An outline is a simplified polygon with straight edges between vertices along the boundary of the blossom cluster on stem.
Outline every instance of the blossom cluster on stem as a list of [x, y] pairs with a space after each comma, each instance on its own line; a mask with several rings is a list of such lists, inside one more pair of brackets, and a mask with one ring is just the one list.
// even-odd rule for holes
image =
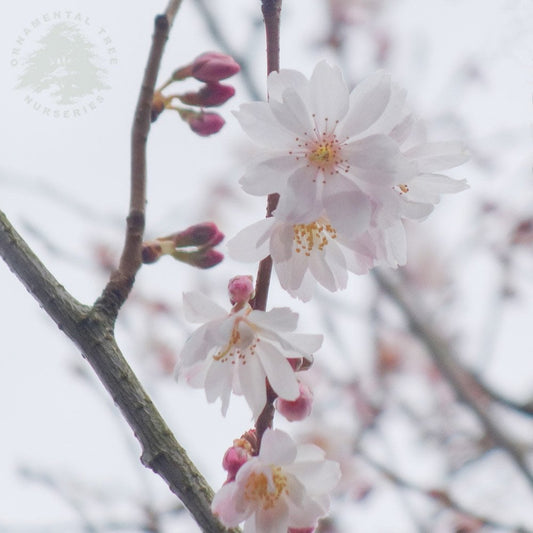
[[406, 93], [392, 82], [389, 74], [378, 72], [365, 79], [350, 92], [339, 69], [323, 61], [317, 65], [309, 80], [295, 70], [286, 70], [270, 73], [268, 80], [269, 101], [243, 104], [235, 114], [246, 133], [262, 148], [260, 154], [248, 167], [240, 182], [244, 190], [253, 195], [280, 194], [279, 204], [272, 217], [249, 226], [228, 243], [231, 256], [242, 261], [257, 261], [270, 254], [281, 285], [291, 294], [305, 301], [311, 299], [316, 282], [331, 291], [345, 288], [349, 271], [360, 275], [377, 265], [397, 266], [405, 264], [407, 258], [404, 220], [422, 220], [430, 214], [442, 194], [458, 192], [467, 188], [465, 180], [453, 180], [441, 172], [466, 162], [468, 154], [460, 142], [426, 142], [418, 138], [419, 125], [406, 104]]

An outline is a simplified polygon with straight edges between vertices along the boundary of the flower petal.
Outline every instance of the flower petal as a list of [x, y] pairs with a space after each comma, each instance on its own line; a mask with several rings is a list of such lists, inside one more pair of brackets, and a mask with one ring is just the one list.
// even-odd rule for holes
[[290, 401], [296, 400], [299, 395], [299, 387], [293, 370], [290, 364], [284, 356], [270, 343], [263, 341], [257, 345], [257, 354], [265, 371], [267, 377], [273, 390], [277, 393], [280, 398]]
[[255, 262], [260, 260], [269, 255], [269, 238], [272, 232], [275, 221], [273, 218], [266, 218], [259, 221], [242, 230], [234, 237], [227, 242], [227, 247], [229, 254], [233, 259], [246, 262]]
[[421, 144], [410, 149], [405, 152], [405, 156], [411, 159], [416, 159], [420, 173], [431, 173], [455, 167], [464, 163], [469, 160], [469, 155], [466, 149], [462, 143], [450, 141], [452, 142], [437, 142]]
[[258, 456], [261, 462], [268, 465], [286, 465], [293, 462], [297, 456], [297, 448], [293, 440], [288, 434], [283, 431], [274, 429], [267, 429], [264, 434], [262, 439], [261, 448]]
[[183, 306], [185, 318], [189, 321], [198, 323], [221, 318], [227, 316], [227, 312], [221, 307], [203, 294], [199, 292], [188, 292], [183, 294]]
[[[383, 113], [389, 103], [391, 88], [391, 84], [390, 75], [380, 71], [368, 77], [356, 86], [350, 95], [349, 102], [349, 111], [344, 121], [340, 130], [340, 136], [344, 138], [350, 138], [368, 129]], [[389, 133], [384, 131], [381, 133]]]

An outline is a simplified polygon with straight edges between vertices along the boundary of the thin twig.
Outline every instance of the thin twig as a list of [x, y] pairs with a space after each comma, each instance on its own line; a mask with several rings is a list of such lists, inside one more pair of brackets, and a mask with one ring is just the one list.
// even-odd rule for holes
[[533, 476], [520, 450], [498, 427], [475, 398], [475, 391], [471, 388], [477, 383], [472, 380], [470, 375], [453, 356], [447, 343], [434, 332], [431, 327], [419, 316], [423, 316], [422, 310], [416, 310], [409, 300], [407, 296], [401, 288], [378, 270], [374, 269], [373, 274], [380, 287], [397, 305], [401, 309], [408, 321], [410, 329], [425, 345], [429, 354], [444, 377], [454, 390], [459, 400], [469, 407], [475, 414], [487, 433], [493, 440], [497, 446], [506, 452], [533, 488]]
[[[279, 71], [279, 48], [280, 30], [281, 0], [262, 0], [262, 9], [265, 25], [267, 49], [267, 75], [274, 71]], [[266, 307], [272, 268], [272, 259], [270, 255], [261, 261], [258, 268], [254, 298], [251, 302], [252, 308], [265, 311]], [[262, 437], [267, 428], [272, 427], [274, 414], [274, 408], [273, 404], [277, 395], [269, 394], [271, 388], [267, 380], [267, 402], [255, 425], [258, 445], [256, 450], [260, 450]], [[266, 218], [271, 217], [273, 212], [276, 208], [279, 198], [279, 194], [269, 194], [267, 201], [267, 209]]]
[[171, 0], [168, 5], [164, 14], [156, 16], [154, 26], [154, 33], [147, 63], [135, 112], [131, 136], [131, 169], [130, 202], [124, 246], [118, 268], [112, 273], [111, 277], [102, 294], [95, 305], [114, 322], [120, 308], [128, 296], [134, 283], [135, 276], [141, 265], [141, 249], [144, 231], [145, 221], [146, 187], [146, 145], [151, 123], [150, 119], [153, 96], [162, 57], [170, 29], [182, 0]]

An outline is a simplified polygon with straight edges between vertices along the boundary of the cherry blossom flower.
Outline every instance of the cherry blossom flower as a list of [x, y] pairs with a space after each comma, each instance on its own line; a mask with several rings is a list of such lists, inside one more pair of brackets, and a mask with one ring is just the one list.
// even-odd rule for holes
[[193, 322], [206, 322], [192, 334], [184, 345], [176, 372], [176, 377], [182, 374], [193, 387], [205, 388], [207, 400], [212, 402], [221, 397], [223, 415], [227, 413], [231, 392], [243, 394], [252, 411], [255, 419], [266, 404], [266, 378], [279, 397], [294, 401], [299, 395], [298, 383], [288, 358], [301, 357], [309, 358], [322, 345], [322, 335], [301, 334], [293, 333], [297, 325], [298, 315], [287, 308], [276, 308], [266, 312], [252, 309], [249, 304], [238, 303], [229, 314], [222, 308], [201, 294], [192, 292], [184, 294], [184, 309], [187, 319]]
[[314, 527], [318, 518], [326, 514], [329, 507], [329, 494], [340, 480], [340, 469], [338, 463], [324, 459], [324, 451], [314, 445], [301, 445], [297, 447], [288, 434], [278, 430], [267, 429], [263, 437], [259, 455], [248, 460], [238, 471], [234, 481], [227, 483], [217, 492], [212, 503], [212, 510], [226, 527], [234, 527], [245, 520], [244, 531], [248, 533], [286, 533], [289, 528], [301, 529]]
[[234, 259], [249, 262], [256, 262], [270, 254], [281, 286], [294, 297], [307, 301], [311, 300], [316, 282], [332, 292], [346, 287], [348, 275], [348, 271], [358, 274], [364, 274], [374, 265], [376, 250], [374, 240], [366, 233], [356, 238], [348, 239], [334, 227], [327, 217], [324, 215], [307, 224], [295, 224], [273, 217], [261, 220], [244, 229], [228, 242], [229, 253]]

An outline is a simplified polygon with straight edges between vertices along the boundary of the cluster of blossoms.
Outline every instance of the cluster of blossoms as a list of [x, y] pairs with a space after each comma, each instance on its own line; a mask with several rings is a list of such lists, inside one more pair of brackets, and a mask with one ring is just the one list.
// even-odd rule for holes
[[[305, 419], [311, 411], [312, 395], [309, 389], [297, 376], [297, 372], [309, 368], [315, 351], [322, 345], [322, 335], [294, 333], [299, 316], [287, 308], [275, 308], [268, 311], [254, 310], [249, 303], [254, 291], [251, 276], [238, 276], [230, 280], [228, 287], [232, 307], [229, 313], [202, 294], [193, 292], [184, 294], [184, 314], [189, 321], [203, 323], [192, 334], [184, 345], [176, 371], [176, 376], [185, 378], [192, 386], [205, 389], [207, 400], [213, 402], [220, 398], [223, 416], [227, 411], [232, 393], [244, 396], [256, 421], [267, 403], [276, 399], [276, 409], [290, 421]], [[329, 507], [329, 493], [338, 482], [340, 471], [337, 463], [325, 460], [323, 452], [315, 446], [296, 446], [288, 435], [278, 430], [267, 429], [259, 443], [254, 430], [235, 442], [225, 455], [223, 465], [228, 472], [228, 479], [213, 501], [212, 509], [226, 527], [233, 527], [245, 520], [245, 531], [261, 533], [310, 533], [315, 530], [317, 519], [325, 514]]]
[[269, 101], [246, 103], [235, 113], [244, 131], [264, 149], [248, 168], [241, 180], [243, 190], [254, 195], [280, 194], [279, 203], [273, 217], [260, 221], [245, 229], [228, 243], [231, 256], [241, 261], [257, 261], [270, 254], [281, 284], [291, 295], [307, 301], [311, 298], [316, 282], [331, 291], [345, 288], [349, 271], [360, 275], [377, 265], [396, 267], [406, 263], [406, 244], [404, 220], [421, 220], [428, 216], [442, 193], [453, 193], [467, 188], [465, 181], [454, 180], [440, 173], [463, 163], [469, 158], [462, 144], [455, 142], [421, 142], [418, 137], [420, 128], [406, 104], [406, 93], [392, 82], [388, 74], [380, 71], [364, 80], [350, 93], [338, 68], [321, 61], [309, 80], [297, 71], [283, 70], [271, 73], [268, 79]]
[[[415, 119], [405, 105], [405, 94], [383, 73], [377, 73], [362, 82], [350, 94], [339, 70], [322, 61], [309, 80], [296, 71], [287, 70], [271, 73], [268, 79], [269, 101], [246, 104], [235, 114], [247, 133], [266, 149], [250, 166], [240, 182], [246, 192], [256, 195], [279, 194], [279, 201], [272, 216], [241, 231], [229, 244], [230, 253], [239, 260], [256, 261], [271, 255], [281, 285], [292, 295], [306, 301], [311, 299], [316, 282], [332, 291], [346, 287], [348, 271], [361, 274], [378, 265], [398, 266], [406, 262], [404, 219], [421, 220], [430, 213], [442, 194], [463, 190], [467, 185], [439, 173], [462, 163], [468, 158], [461, 144], [453, 142], [432, 143], [416, 141]], [[323, 451], [313, 445], [297, 446], [285, 432], [271, 429], [261, 430], [266, 405], [272, 405], [290, 421], [301, 420], [311, 412], [312, 393], [296, 373], [309, 367], [322, 342], [322, 336], [295, 333], [298, 316], [287, 307], [263, 311], [252, 308], [253, 286], [250, 276], [237, 276], [229, 282], [230, 313], [199, 293], [184, 294], [184, 309], [187, 320], [203, 324], [186, 341], [176, 372], [193, 386], [204, 388], [209, 403], [221, 398], [222, 414], [226, 414], [232, 392], [245, 397], [257, 426], [235, 441], [224, 457], [223, 465], [228, 473], [227, 481], [213, 500], [212, 509], [226, 527], [234, 527], [244, 521], [245, 533], [313, 533], [318, 519], [328, 511], [329, 496], [340, 477], [339, 464], [325, 459]]]
[[[216, 52], [207, 52], [197, 57], [189, 64], [175, 70], [170, 78], [159, 88], [155, 92], [152, 104], [151, 117], [153, 123], [165, 109], [175, 110], [194, 132], [201, 136], [207, 136], [218, 132], [223, 126], [225, 121], [218, 113], [206, 112], [202, 108], [220, 106], [236, 94], [233, 86], [220, 83], [220, 81], [229, 78], [240, 71], [240, 65], [230, 56]], [[182, 81], [192, 77], [205, 84], [197, 91], [178, 94], [164, 95], [163, 90], [173, 83]], [[200, 108], [200, 110], [175, 104], [175, 102]]]

